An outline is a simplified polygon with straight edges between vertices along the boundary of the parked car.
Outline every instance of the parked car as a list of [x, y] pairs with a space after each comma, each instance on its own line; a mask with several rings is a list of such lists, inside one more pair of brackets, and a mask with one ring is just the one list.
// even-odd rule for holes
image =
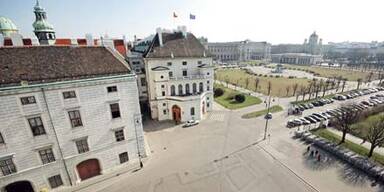
[[190, 120], [186, 122], [183, 126], [184, 127], [188, 127], [193, 126], [199, 124], [199, 121], [197, 120]]
[[310, 115], [309, 117], [310, 117], [318, 122], [322, 121], [323, 120], [318, 117], [314, 115]]
[[318, 122], [309, 116], [307, 116], [303, 118], [305, 118], [305, 119], [312, 123], [314, 123]]
[[374, 106], [374, 104], [367, 101], [362, 101], [361, 103], [367, 106]]

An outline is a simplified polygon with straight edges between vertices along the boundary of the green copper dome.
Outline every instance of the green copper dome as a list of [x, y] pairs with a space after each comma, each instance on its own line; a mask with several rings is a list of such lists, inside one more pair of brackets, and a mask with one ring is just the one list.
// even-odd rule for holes
[[0, 33], [7, 37], [11, 36], [9, 35], [13, 33], [18, 33], [18, 30], [16, 26], [12, 21], [12, 20], [9, 19], [5, 17], [0, 17]]
[[38, 20], [33, 23], [34, 31], [37, 32], [53, 32], [54, 30], [53, 26], [45, 20]]

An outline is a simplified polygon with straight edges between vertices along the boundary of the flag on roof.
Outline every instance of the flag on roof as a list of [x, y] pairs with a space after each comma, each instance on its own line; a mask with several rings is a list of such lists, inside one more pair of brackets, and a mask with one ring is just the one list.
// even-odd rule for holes
[[190, 14], [190, 18], [191, 20], [195, 20], [196, 19], [196, 15]]
[[177, 12], [173, 12], [173, 17], [176, 18], [178, 17], [176, 13]]

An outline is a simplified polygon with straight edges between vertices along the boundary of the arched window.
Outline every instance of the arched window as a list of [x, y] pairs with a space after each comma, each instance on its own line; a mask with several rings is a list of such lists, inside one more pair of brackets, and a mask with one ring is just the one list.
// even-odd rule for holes
[[175, 87], [173, 84], [171, 87], [171, 96], [175, 96], [176, 94]]
[[191, 108], [190, 109], [190, 114], [191, 116], [195, 115], [195, 108], [193, 107]]
[[178, 87], [178, 93], [179, 95], [183, 95], [183, 88], [181, 84], [179, 84]]
[[188, 84], [187, 83], [185, 89], [187, 90], [185, 91], [188, 96], [190, 93], [190, 85]]
[[196, 93], [197, 91], [197, 84], [195, 83], [194, 82], [192, 86], [193, 88], [193, 93]]
[[204, 92], [203, 85], [203, 83], [201, 81], [199, 84], [199, 91], [200, 93]]

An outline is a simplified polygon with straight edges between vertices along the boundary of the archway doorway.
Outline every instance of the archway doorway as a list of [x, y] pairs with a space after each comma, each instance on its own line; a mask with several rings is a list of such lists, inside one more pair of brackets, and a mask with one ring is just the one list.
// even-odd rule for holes
[[5, 190], [5, 192], [34, 192], [32, 185], [29, 181], [19, 181], [17, 182], [16, 182], [9, 184], [4, 188]]
[[181, 120], [181, 110], [179, 106], [175, 105], [172, 107], [172, 111], [173, 119], [176, 123], [179, 123]]
[[85, 180], [87, 179], [101, 174], [101, 170], [100, 168], [99, 161], [96, 159], [88, 159], [90, 160], [86, 160], [80, 163], [76, 166], [77, 168], [78, 173], [81, 180]]

